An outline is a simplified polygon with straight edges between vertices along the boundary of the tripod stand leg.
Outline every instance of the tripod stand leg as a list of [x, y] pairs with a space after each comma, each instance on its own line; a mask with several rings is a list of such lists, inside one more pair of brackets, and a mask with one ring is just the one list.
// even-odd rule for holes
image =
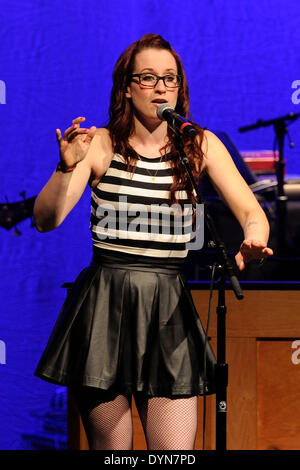
[[216, 377], [216, 451], [225, 451], [226, 449], [227, 413], [227, 396], [228, 374], [228, 366], [225, 362], [226, 358], [226, 317], [225, 294], [225, 279], [221, 278], [219, 285], [219, 293], [217, 311], [217, 363], [215, 367]]
[[217, 385], [216, 402], [216, 450], [220, 451], [226, 450], [226, 443], [227, 421], [227, 389], [226, 391], [228, 380], [228, 365], [224, 363], [220, 364], [216, 363], [216, 381]]

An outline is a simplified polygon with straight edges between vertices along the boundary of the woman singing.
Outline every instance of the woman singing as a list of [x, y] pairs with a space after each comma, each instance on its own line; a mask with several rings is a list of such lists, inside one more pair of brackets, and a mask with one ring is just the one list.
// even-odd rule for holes
[[[58, 128], [56, 132], [60, 153], [59, 164], [37, 198], [34, 209], [35, 225], [40, 232], [47, 232], [58, 227], [79, 200], [88, 183], [91, 188], [91, 230], [93, 246], [93, 257], [90, 265], [81, 271], [68, 294], [46, 348], [36, 370], [36, 375], [45, 380], [70, 387], [76, 398], [91, 449], [132, 449], [131, 397], [134, 396], [146, 438], [148, 449], [194, 449], [197, 424], [197, 396], [215, 393], [214, 369], [215, 358], [208, 343], [204, 364], [205, 335], [183, 273], [183, 268], [195, 218], [192, 214], [196, 198], [187, 174], [174, 144], [175, 132], [157, 117], [157, 107], [167, 102], [182, 116], [189, 117], [189, 99], [188, 88], [181, 60], [170, 44], [159, 35], [147, 34], [127, 48], [117, 61], [114, 71], [108, 124], [106, 128], [82, 128], [85, 117], [77, 117], [62, 135]], [[238, 220], [244, 232], [244, 240], [236, 257], [237, 266], [241, 271], [249, 260], [268, 257], [273, 251], [267, 247], [269, 226], [263, 210], [239, 173], [226, 149], [214, 134], [196, 125], [196, 137], [181, 137], [197, 184], [205, 171]], [[185, 230], [175, 230], [180, 219]]]

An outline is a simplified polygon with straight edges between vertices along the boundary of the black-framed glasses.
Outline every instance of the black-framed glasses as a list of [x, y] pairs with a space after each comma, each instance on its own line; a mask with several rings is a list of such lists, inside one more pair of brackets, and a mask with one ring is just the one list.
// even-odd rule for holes
[[181, 86], [182, 80], [182, 76], [173, 74], [168, 74], [164, 76], [159, 76], [155, 74], [151, 73], [142, 73], [138, 74], [132, 74], [131, 77], [137, 77], [138, 79], [138, 83], [146, 87], [153, 88], [157, 85], [158, 81], [162, 79], [164, 83], [164, 85], [168, 88], [178, 88]]

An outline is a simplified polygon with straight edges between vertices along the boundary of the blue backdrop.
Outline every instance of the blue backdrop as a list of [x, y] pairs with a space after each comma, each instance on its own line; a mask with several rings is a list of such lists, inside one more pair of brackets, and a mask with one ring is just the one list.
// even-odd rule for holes
[[[299, 99], [292, 102], [293, 82], [300, 79], [300, 6], [298, 1], [269, 0], [171, 0], [86, 1], [0, 0], [0, 105], [1, 121], [0, 144], [0, 203], [22, 200], [21, 191], [28, 198], [37, 195], [52, 173], [58, 160], [58, 151], [55, 134], [55, 128], [65, 129], [76, 116], [87, 116], [86, 124], [100, 127], [107, 122], [112, 69], [121, 52], [132, 42], [147, 32], [159, 33], [168, 40], [182, 57], [190, 86], [191, 108], [195, 122], [210, 129], [226, 131], [240, 150], [272, 149], [274, 136], [272, 127], [240, 135], [236, 128], [255, 122], [258, 118], [269, 119], [291, 112], [300, 112]], [[66, 444], [66, 389], [46, 383], [34, 377], [33, 372], [49, 336], [66, 294], [61, 285], [75, 278], [80, 270], [90, 262], [91, 246], [89, 230], [90, 194], [88, 187], [80, 201], [59, 229], [42, 235], [31, 227], [29, 218], [17, 225], [19, 235], [0, 226], [1, 285], [0, 300], [0, 449], [17, 449], [63, 448]], [[296, 148], [286, 147], [285, 153], [288, 174], [300, 174], [300, 120], [289, 128]]]

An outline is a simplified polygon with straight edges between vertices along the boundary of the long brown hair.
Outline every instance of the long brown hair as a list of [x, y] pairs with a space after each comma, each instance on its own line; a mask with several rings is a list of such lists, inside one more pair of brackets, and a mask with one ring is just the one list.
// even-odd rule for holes
[[[153, 34], [146, 34], [139, 40], [130, 45], [122, 54], [119, 58], [115, 66], [113, 73], [113, 83], [109, 111], [109, 124], [105, 127], [109, 130], [114, 152], [122, 155], [127, 163], [128, 168], [133, 166], [137, 159], [137, 154], [129, 144], [128, 140], [134, 131], [133, 108], [130, 99], [126, 98], [127, 87], [130, 82], [130, 78], [133, 71], [134, 61], [136, 54], [145, 49], [151, 48], [164, 49], [169, 51], [175, 59], [177, 64], [178, 74], [182, 76], [182, 84], [179, 89], [177, 102], [175, 110], [179, 114], [192, 122], [192, 117], [189, 108], [189, 95], [187, 83], [181, 59], [168, 42], [159, 35]], [[161, 155], [170, 147], [172, 156], [170, 163], [174, 173], [173, 183], [170, 188], [170, 197], [171, 203], [178, 202], [174, 192], [185, 189], [191, 201], [195, 201], [190, 181], [174, 144], [175, 132], [168, 126], [168, 135], [169, 141], [164, 147], [160, 149]], [[193, 123], [196, 128], [198, 132], [196, 138], [183, 137], [184, 150], [189, 159], [191, 169], [196, 182], [199, 182], [200, 176], [198, 169], [202, 167], [203, 153], [201, 149], [201, 145], [203, 138], [203, 129]]]

